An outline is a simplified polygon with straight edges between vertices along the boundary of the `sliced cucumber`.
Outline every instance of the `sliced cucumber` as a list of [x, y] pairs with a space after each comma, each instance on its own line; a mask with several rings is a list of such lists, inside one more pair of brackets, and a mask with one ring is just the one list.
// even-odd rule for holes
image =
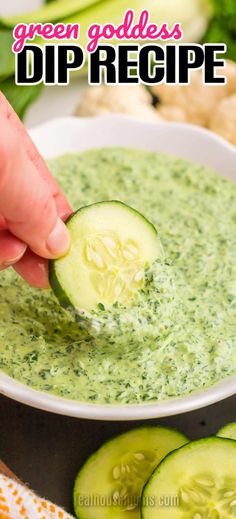
[[140, 517], [139, 505], [142, 488], [155, 467], [167, 453], [187, 443], [188, 439], [179, 432], [163, 427], [151, 426], [137, 429], [121, 435], [108, 442], [92, 455], [82, 468], [77, 477], [74, 488], [74, 506], [77, 517], [81, 519], [136, 519]]
[[25, 13], [13, 16], [7, 17], [1, 17], [0, 20], [3, 25], [7, 27], [14, 28], [14, 26], [20, 23], [24, 23], [26, 24], [39, 22], [44, 23], [60, 21], [63, 23], [65, 22], [65, 18], [76, 14], [79, 19], [78, 13], [88, 8], [92, 5], [97, 3], [100, 0], [59, 0], [55, 1], [55, 0], [45, 5], [44, 5], [37, 10], [35, 10]]
[[108, 308], [117, 301], [124, 303], [128, 301], [136, 290], [142, 288], [144, 281], [144, 268], [161, 255], [161, 245], [155, 228], [147, 219], [135, 210], [118, 201], [111, 201], [97, 203], [81, 208], [67, 220], [67, 226], [70, 232], [72, 244], [67, 255], [50, 263], [49, 274], [51, 285], [61, 304], [66, 307], [72, 306], [79, 312], [90, 311], [100, 306]]
[[229, 439], [236, 440], [236, 422], [233, 422], [226, 425], [219, 430], [217, 434], [218, 437], [228, 438]]
[[228, 439], [216, 438], [209, 438], [192, 442], [167, 456], [156, 469], [143, 490], [142, 499], [142, 519], [232, 519], [236, 517], [236, 442]]

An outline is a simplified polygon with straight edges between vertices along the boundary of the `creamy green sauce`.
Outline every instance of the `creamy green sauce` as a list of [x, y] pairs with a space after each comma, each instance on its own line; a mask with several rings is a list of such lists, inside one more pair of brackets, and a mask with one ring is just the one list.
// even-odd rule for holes
[[121, 404], [154, 401], [187, 394], [208, 386], [236, 372], [236, 185], [212, 172], [195, 164], [156, 153], [134, 150], [116, 149], [92, 150], [76, 155], [69, 155], [50, 161], [50, 167], [74, 208], [101, 200], [118, 199], [139, 210], [157, 227], [165, 250], [165, 258], [155, 262], [146, 273], [145, 285], [129, 309], [116, 305], [108, 311], [98, 310], [95, 316], [99, 323], [99, 332], [90, 334], [83, 329], [59, 306], [52, 293], [31, 288], [11, 270], [0, 272], [0, 369], [16, 379], [36, 389], [50, 392], [65, 397], [87, 402]]

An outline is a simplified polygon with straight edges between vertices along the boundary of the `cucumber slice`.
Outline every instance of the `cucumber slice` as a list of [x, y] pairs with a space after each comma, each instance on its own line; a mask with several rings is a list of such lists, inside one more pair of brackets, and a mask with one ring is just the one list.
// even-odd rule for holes
[[142, 287], [144, 282], [144, 269], [161, 255], [161, 247], [155, 227], [143, 216], [135, 210], [118, 201], [107, 201], [93, 204], [80, 209], [68, 219], [67, 226], [70, 232], [72, 244], [68, 254], [62, 258], [50, 262], [49, 275], [51, 285], [62, 306], [75, 308], [78, 313], [83, 313], [101, 307], [109, 308], [117, 301], [124, 303], [130, 300], [134, 292]]
[[139, 505], [142, 488], [155, 467], [167, 453], [187, 443], [188, 439], [179, 432], [163, 427], [150, 426], [132, 430], [113, 439], [106, 443], [96, 452], [89, 459], [81, 469], [76, 479], [74, 489], [74, 506], [77, 517], [81, 519], [136, 519], [140, 517]]
[[228, 439], [216, 438], [208, 438], [192, 442], [167, 456], [155, 470], [145, 487], [142, 496], [142, 519], [232, 519], [236, 517], [236, 442]]
[[[20, 23], [24, 23], [26, 24], [39, 22], [44, 23], [61, 21], [63, 23], [65, 22], [65, 18], [72, 16], [76, 14], [79, 18], [79, 13], [84, 10], [99, 2], [101, 0], [59, 0], [55, 1], [55, 0], [45, 5], [44, 5], [37, 10], [35, 10], [25, 13], [13, 16], [0, 18], [1, 24], [7, 27], [14, 28], [14, 26]], [[75, 23], [80, 21], [76, 19]]]
[[236, 422], [233, 422], [226, 425], [219, 430], [217, 434], [218, 437], [228, 438], [229, 439], [236, 440]]

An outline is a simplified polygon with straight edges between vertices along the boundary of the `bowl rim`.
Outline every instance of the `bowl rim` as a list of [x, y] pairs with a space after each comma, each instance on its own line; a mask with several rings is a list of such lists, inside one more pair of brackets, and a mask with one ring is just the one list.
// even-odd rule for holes
[[33, 140], [38, 132], [45, 130], [45, 128], [54, 128], [58, 126], [67, 124], [78, 128], [82, 128], [87, 125], [91, 126], [95, 123], [103, 124], [110, 123], [128, 124], [143, 127], [149, 127], [168, 130], [169, 131], [179, 131], [190, 132], [196, 136], [205, 136], [205, 138], [214, 142], [234, 154], [236, 160], [236, 147], [220, 135], [207, 128], [190, 123], [169, 121], [149, 120], [151, 121], [139, 120], [138, 118], [125, 114], [112, 112], [96, 116], [79, 116], [71, 115], [62, 117], [58, 116], [36, 125], [28, 129], [28, 132]]
[[118, 405], [120, 404], [98, 404], [82, 402], [54, 395], [54, 394], [36, 390], [15, 380], [4, 373], [0, 373], [0, 393], [12, 399], [35, 408], [54, 413], [73, 417], [96, 420], [115, 421], [133, 421], [143, 419], [149, 419], [158, 418], [181, 414], [205, 407], [218, 402], [226, 398], [234, 395], [236, 391], [236, 376], [234, 375], [204, 390], [193, 392], [186, 396], [160, 401], [149, 403]]
[[[135, 420], [157, 418], [180, 414], [204, 407], [229, 397], [236, 393], [236, 375], [232, 375], [205, 389], [197, 390], [187, 395], [160, 401], [121, 405], [117, 404], [97, 404], [69, 399], [34, 389], [12, 378], [0, 370], [0, 393], [15, 400], [39, 409], [59, 414], [80, 418], [99, 420]], [[217, 135], [208, 130], [192, 125], [180, 123], [142, 122], [128, 116], [110, 114], [104, 116], [89, 118], [67, 117], [52, 119], [33, 128], [30, 133], [34, 141], [38, 135], [47, 130], [53, 132], [60, 127], [70, 127], [77, 131], [87, 125], [94, 128], [101, 124], [110, 124], [114, 131], [114, 125], [128, 125], [132, 128], [154, 129], [158, 127], [159, 132], [163, 129], [173, 132], [187, 132], [195, 139], [200, 136], [205, 139], [205, 145], [210, 142], [223, 152], [228, 154], [228, 159], [236, 161], [236, 148]]]

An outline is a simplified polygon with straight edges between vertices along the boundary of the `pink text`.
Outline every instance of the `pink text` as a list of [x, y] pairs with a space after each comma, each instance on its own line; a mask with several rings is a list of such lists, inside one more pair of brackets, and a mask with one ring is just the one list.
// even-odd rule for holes
[[76, 23], [74, 24], [66, 24], [60, 23], [56, 24], [48, 23], [43, 24], [41, 23], [34, 23], [28, 24], [20, 23], [14, 27], [13, 34], [15, 41], [12, 48], [13, 52], [18, 53], [22, 51], [27, 40], [34, 40], [35, 36], [39, 36], [46, 40], [58, 39], [59, 40], [72, 40], [70, 39], [76, 40], [79, 38], [80, 30], [80, 25]]
[[155, 23], [150, 23], [150, 12], [147, 10], [143, 10], [140, 14], [137, 23], [134, 24], [135, 14], [133, 10], [129, 8], [125, 13], [123, 21], [120, 25], [116, 26], [110, 23], [102, 25], [100, 24], [92, 24], [88, 29], [87, 34], [90, 41], [87, 45], [87, 51], [91, 53], [95, 51], [101, 39], [106, 40], [116, 39], [121, 40], [162, 40], [164, 41], [173, 39], [176, 40], [181, 40], [183, 36], [180, 23], [175, 23], [171, 29], [169, 28], [167, 22], [159, 26]]

